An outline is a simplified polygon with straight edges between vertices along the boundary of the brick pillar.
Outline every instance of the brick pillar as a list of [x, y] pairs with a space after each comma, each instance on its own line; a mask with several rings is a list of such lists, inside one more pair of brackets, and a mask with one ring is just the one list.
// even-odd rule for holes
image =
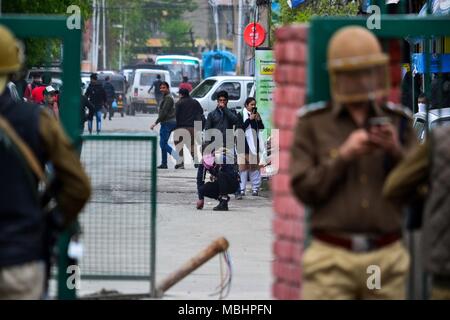
[[271, 182], [273, 197], [273, 206], [274, 214], [272, 227], [274, 235], [273, 251], [274, 257], [272, 268], [274, 279], [272, 294], [275, 299], [299, 299], [301, 286], [301, 261], [303, 246], [303, 224], [304, 212], [303, 207], [294, 197], [291, 190], [288, 171], [290, 158], [290, 149], [293, 139], [293, 133], [297, 120], [297, 111], [305, 102], [306, 87], [307, 25], [293, 25], [277, 29], [276, 34], [275, 55], [277, 62], [274, 78], [276, 83], [276, 88], [274, 94], [274, 108], [273, 117], [274, 127], [279, 129], [279, 169], [278, 174], [274, 176]]

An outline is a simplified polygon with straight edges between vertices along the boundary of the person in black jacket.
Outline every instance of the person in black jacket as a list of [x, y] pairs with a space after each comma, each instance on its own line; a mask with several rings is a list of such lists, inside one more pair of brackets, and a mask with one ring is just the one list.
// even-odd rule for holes
[[103, 118], [106, 119], [106, 117], [109, 111], [109, 120], [113, 119], [112, 118], [113, 112], [112, 104], [115, 98], [115, 90], [113, 86], [110, 81], [110, 77], [108, 76], [107, 76], [103, 85], [104, 91], [105, 89], [106, 99], [106, 111]]
[[[94, 106], [94, 110], [96, 118], [97, 134], [101, 133], [101, 128], [102, 110], [106, 105], [107, 100], [105, 91], [101, 83], [98, 82], [97, 78], [97, 74], [93, 73], [90, 77], [91, 81], [85, 93], [85, 95], [88, 99]], [[89, 133], [92, 133], [92, 118], [88, 122], [88, 127]]]
[[81, 94], [80, 101], [80, 122], [81, 120], [80, 127], [80, 133], [82, 134], [84, 131], [84, 126], [86, 121], [92, 121], [95, 113], [95, 108], [93, 104], [88, 100], [86, 96], [82, 95]]
[[175, 105], [176, 121], [176, 129], [174, 135], [175, 146], [180, 156], [179, 162], [175, 167], [175, 169], [184, 169], [184, 160], [183, 151], [185, 144], [189, 151], [197, 169], [198, 166], [195, 155], [196, 145], [196, 137], [198, 133], [195, 129], [195, 121], [200, 121], [200, 126], [196, 126], [201, 129], [205, 118], [203, 114], [203, 110], [199, 102], [191, 97], [188, 90], [182, 87], [179, 91], [180, 99]]
[[148, 91], [149, 94], [154, 87], [154, 95], [158, 106], [159, 106], [164, 97], [164, 94], [161, 92], [160, 87], [163, 82], [161, 79], [161, 75], [157, 74], [156, 79], [152, 84]]
[[[228, 203], [230, 199], [229, 194], [234, 193], [239, 186], [239, 175], [234, 164], [233, 152], [230, 151], [224, 148], [221, 148], [214, 153], [209, 154], [205, 153], [199, 166], [197, 172], [197, 188], [198, 194], [197, 209], [200, 210], [204, 208], [204, 196], [218, 200], [219, 200], [219, 204], [212, 209], [215, 211], [228, 211]], [[210, 181], [205, 183], [206, 173], [210, 173]]]
[[[205, 143], [213, 143], [217, 150], [221, 147], [225, 147], [231, 150], [234, 145], [234, 130], [239, 124], [239, 119], [235, 111], [228, 109], [227, 105], [228, 101], [228, 93], [225, 91], [220, 91], [217, 95], [217, 106], [215, 110], [208, 114], [205, 126]], [[209, 129], [216, 129], [220, 131], [222, 135], [222, 141], [215, 141], [214, 131]]]

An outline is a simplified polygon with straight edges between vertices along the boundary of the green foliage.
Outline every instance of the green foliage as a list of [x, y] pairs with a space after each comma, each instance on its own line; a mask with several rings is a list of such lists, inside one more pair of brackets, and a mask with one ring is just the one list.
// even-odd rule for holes
[[355, 16], [358, 11], [358, 2], [346, 3], [348, 1], [324, 0], [310, 0], [294, 9], [289, 8], [289, 7], [285, 1], [281, 1], [281, 20], [283, 24], [298, 23], [304, 23], [309, 21], [314, 16]]
[[[124, 53], [123, 60], [125, 65], [134, 60], [138, 52], [142, 52], [142, 48], [146, 48], [146, 41], [150, 38], [154, 36], [154, 31], [159, 30], [168, 21], [180, 19], [183, 13], [187, 11], [191, 11], [196, 9], [196, 3], [192, 0], [129, 0], [125, 2], [122, 0], [107, 0], [108, 5], [114, 9], [109, 10], [109, 24], [122, 24], [125, 28], [125, 35], [126, 39], [123, 49]], [[113, 64], [118, 66], [118, 56], [119, 44], [111, 48], [111, 57], [114, 61]], [[112, 28], [110, 30], [112, 39], [119, 39], [121, 30]]]
[[175, 48], [188, 46], [190, 43], [189, 33], [189, 29], [192, 27], [190, 23], [179, 19], [174, 19], [165, 22], [162, 26], [161, 30], [167, 35], [165, 39], [166, 45], [172, 52]]
[[[124, 64], [131, 62], [136, 56], [136, 52], [142, 52], [146, 45], [146, 41], [163, 25], [172, 25], [168, 21], [179, 21], [184, 12], [196, 10], [196, 3], [192, 0], [106, 0], [106, 24], [109, 61], [113, 61], [113, 65], [118, 66], [119, 46], [117, 41], [124, 30], [126, 40], [123, 46], [123, 60]], [[92, 0], [2, 0], [2, 13], [27, 14], [65, 14], [69, 5], [79, 5], [84, 22], [92, 16]], [[60, 42], [56, 39], [27, 39], [25, 43], [28, 66], [37, 65], [45, 65], [60, 60]], [[173, 33], [169, 27], [169, 43], [173, 42], [176, 46], [187, 43], [184, 38], [174, 38]], [[183, 25], [183, 32], [188, 32], [190, 26]], [[123, 25], [123, 29], [115, 28], [114, 25]], [[96, 2], [101, 5], [101, 0]]]
[[[71, 5], [76, 5], [80, 7], [81, 14], [84, 20], [90, 16], [90, 0], [41, 0], [37, 1], [21, 0], [2, 0], [2, 13], [15, 14], [58, 14], [67, 15], [67, 8]], [[46, 39], [28, 38], [24, 42], [26, 53], [26, 62], [27, 66], [44, 65], [50, 64], [59, 60], [61, 54], [60, 47], [61, 41], [58, 39]]]

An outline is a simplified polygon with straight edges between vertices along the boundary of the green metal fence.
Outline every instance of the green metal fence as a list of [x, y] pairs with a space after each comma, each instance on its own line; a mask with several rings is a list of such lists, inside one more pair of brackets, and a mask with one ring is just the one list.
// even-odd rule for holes
[[154, 296], [155, 292], [156, 204], [156, 136], [147, 134], [84, 135], [81, 157], [82, 162], [91, 180], [92, 190], [92, 197], [79, 217], [82, 230], [81, 241], [84, 246], [84, 254], [80, 264], [81, 280], [149, 280], [150, 290], [148, 294]]

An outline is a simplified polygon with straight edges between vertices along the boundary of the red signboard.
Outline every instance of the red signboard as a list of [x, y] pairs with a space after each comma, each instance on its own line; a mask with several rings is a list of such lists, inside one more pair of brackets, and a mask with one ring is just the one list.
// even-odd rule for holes
[[244, 39], [245, 41], [248, 45], [253, 47], [257, 47], [263, 44], [266, 36], [266, 32], [264, 28], [258, 23], [250, 23], [245, 27], [244, 32]]

